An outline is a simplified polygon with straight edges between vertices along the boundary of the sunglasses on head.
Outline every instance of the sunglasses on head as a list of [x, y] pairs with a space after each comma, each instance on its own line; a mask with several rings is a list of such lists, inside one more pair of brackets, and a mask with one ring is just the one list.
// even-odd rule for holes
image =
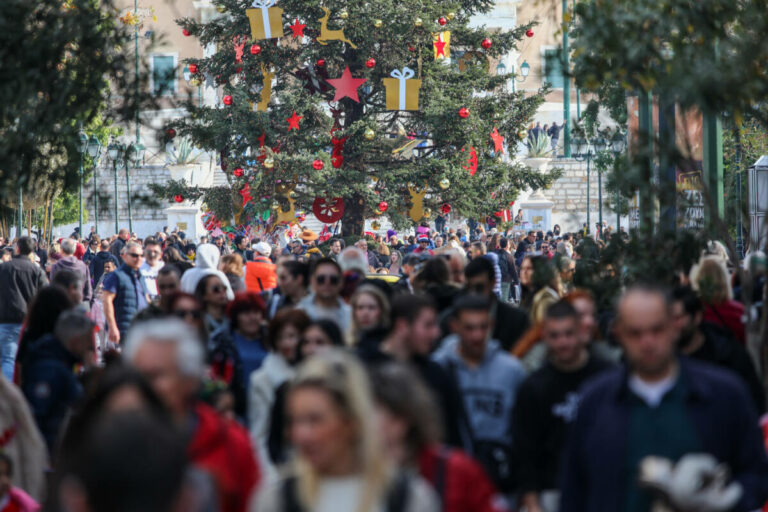
[[324, 284], [328, 282], [332, 285], [337, 285], [341, 278], [337, 275], [317, 275], [315, 278], [318, 284]]

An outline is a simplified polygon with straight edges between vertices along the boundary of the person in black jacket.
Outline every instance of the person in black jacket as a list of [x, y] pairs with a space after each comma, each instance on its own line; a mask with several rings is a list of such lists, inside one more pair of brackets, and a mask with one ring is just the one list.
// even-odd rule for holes
[[703, 361], [730, 370], [741, 378], [749, 390], [758, 412], [762, 414], [766, 411], [766, 399], [764, 390], [751, 359], [745, 349], [733, 339], [728, 334], [722, 327], [702, 322], [704, 310], [702, 301], [690, 287], [678, 287], [673, 292], [672, 312], [676, 325], [680, 332], [678, 346], [682, 353], [693, 359]]
[[17, 241], [16, 254], [10, 261], [0, 265], [0, 349], [2, 357], [2, 372], [9, 381], [13, 380], [14, 367], [21, 326], [27, 313], [27, 305], [42, 287], [49, 283], [43, 269], [29, 258], [34, 248], [34, 241], [28, 237], [22, 237]]
[[70, 310], [62, 313], [57, 321], [52, 335], [47, 335], [32, 344], [22, 364], [23, 374], [22, 390], [31, 408], [37, 424], [51, 453], [55, 449], [62, 425], [71, 408], [82, 395], [82, 387], [73, 369], [79, 363], [91, 364], [94, 359], [93, 331], [95, 324], [82, 311]]
[[493, 291], [495, 280], [495, 270], [493, 264], [485, 258], [475, 258], [469, 262], [464, 271], [466, 280], [466, 287], [469, 292], [481, 295], [491, 301], [494, 326], [492, 338], [498, 340], [504, 350], [509, 351], [521, 337], [529, 327], [529, 316], [519, 308], [499, 300]]
[[513, 415], [513, 440], [516, 457], [517, 477], [522, 504], [530, 510], [542, 510], [546, 512], [557, 509], [557, 481], [567, 422], [575, 415], [581, 385], [591, 377], [611, 367], [611, 363], [590, 354], [587, 344], [579, 339], [579, 316], [573, 306], [564, 300], [553, 304], [547, 309], [542, 324], [542, 338], [547, 347], [548, 357], [546, 364], [527, 378], [519, 389]]
[[93, 279], [93, 285], [96, 286], [99, 282], [104, 272], [104, 266], [107, 261], [111, 261], [117, 268], [120, 264], [119, 260], [110, 252], [110, 244], [108, 240], [102, 240], [100, 243], [100, 249], [91, 260], [89, 265], [90, 267], [90, 274]]
[[358, 348], [358, 357], [370, 367], [394, 361], [410, 364], [421, 377], [423, 381], [432, 392], [436, 402], [441, 410], [446, 441], [453, 446], [461, 446], [461, 438], [459, 429], [460, 407], [458, 390], [447, 372], [438, 364], [429, 358], [440, 335], [440, 328], [438, 323], [437, 306], [430, 296], [422, 294], [400, 294], [393, 298], [391, 306], [391, 330], [380, 343], [362, 343]]

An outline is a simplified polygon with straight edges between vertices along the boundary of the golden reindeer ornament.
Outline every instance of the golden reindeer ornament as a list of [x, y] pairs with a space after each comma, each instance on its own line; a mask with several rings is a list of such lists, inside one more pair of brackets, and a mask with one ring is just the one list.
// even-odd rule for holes
[[285, 184], [281, 183], [281, 184], [276, 185], [276, 192], [284, 198], [288, 205], [288, 210], [284, 209], [283, 203], [281, 200], [279, 209], [278, 207], [276, 222], [278, 224], [282, 223], [291, 224], [296, 221], [295, 208], [296, 199], [292, 197], [294, 189], [296, 188], [296, 184]]
[[337, 30], [328, 30], [327, 23], [330, 17], [330, 9], [323, 7], [322, 8], [325, 13], [323, 17], [318, 20], [321, 24], [321, 33], [316, 39], [319, 44], [326, 45], [330, 41], [338, 40], [349, 44], [354, 50], [358, 47], [345, 37], [343, 29]]
[[257, 111], [265, 112], [267, 110], [271, 95], [272, 83], [275, 73], [271, 71], [263, 64], [261, 64], [261, 70], [263, 77], [263, 84], [260, 96], [260, 101], [257, 105]]
[[411, 184], [408, 187], [410, 198], [411, 206], [408, 212], [409, 217], [415, 222], [417, 222], [424, 218], [424, 212], [423, 201], [427, 191], [427, 187], [419, 188]]

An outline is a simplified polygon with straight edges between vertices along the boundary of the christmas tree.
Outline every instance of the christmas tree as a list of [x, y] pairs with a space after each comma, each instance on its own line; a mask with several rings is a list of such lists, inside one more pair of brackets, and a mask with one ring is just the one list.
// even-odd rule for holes
[[525, 128], [543, 100], [543, 94], [510, 93], [505, 84], [510, 78], [489, 73], [497, 58], [510, 52], [523, 38], [530, 24], [503, 33], [468, 27], [471, 15], [491, 9], [492, 0], [418, 1], [379, 0], [371, 2], [300, 0], [219, 0], [218, 10], [224, 14], [204, 24], [187, 18], [178, 21], [185, 33], [198, 38], [203, 46], [217, 49], [210, 57], [186, 61], [198, 81], [211, 80], [219, 89], [222, 103], [216, 107], [188, 106], [192, 115], [169, 126], [168, 134], [189, 136], [198, 147], [220, 153], [229, 188], [202, 190], [175, 181], [156, 189], [167, 198], [201, 199], [223, 224], [270, 226], [295, 221], [295, 211], [311, 211], [325, 223], [342, 219], [344, 236], [361, 235], [365, 219], [384, 214], [398, 227], [450, 212], [477, 219], [508, 207], [522, 189], [547, 187], [553, 179], [502, 156], [527, 136]]

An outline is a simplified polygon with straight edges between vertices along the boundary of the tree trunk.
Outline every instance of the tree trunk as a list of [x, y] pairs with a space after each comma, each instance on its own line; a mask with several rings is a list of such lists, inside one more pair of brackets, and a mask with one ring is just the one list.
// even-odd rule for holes
[[363, 235], [365, 218], [364, 214], [365, 210], [365, 205], [360, 203], [364, 200], [358, 195], [355, 195], [345, 200], [345, 210], [342, 219], [342, 237], [344, 238]]

